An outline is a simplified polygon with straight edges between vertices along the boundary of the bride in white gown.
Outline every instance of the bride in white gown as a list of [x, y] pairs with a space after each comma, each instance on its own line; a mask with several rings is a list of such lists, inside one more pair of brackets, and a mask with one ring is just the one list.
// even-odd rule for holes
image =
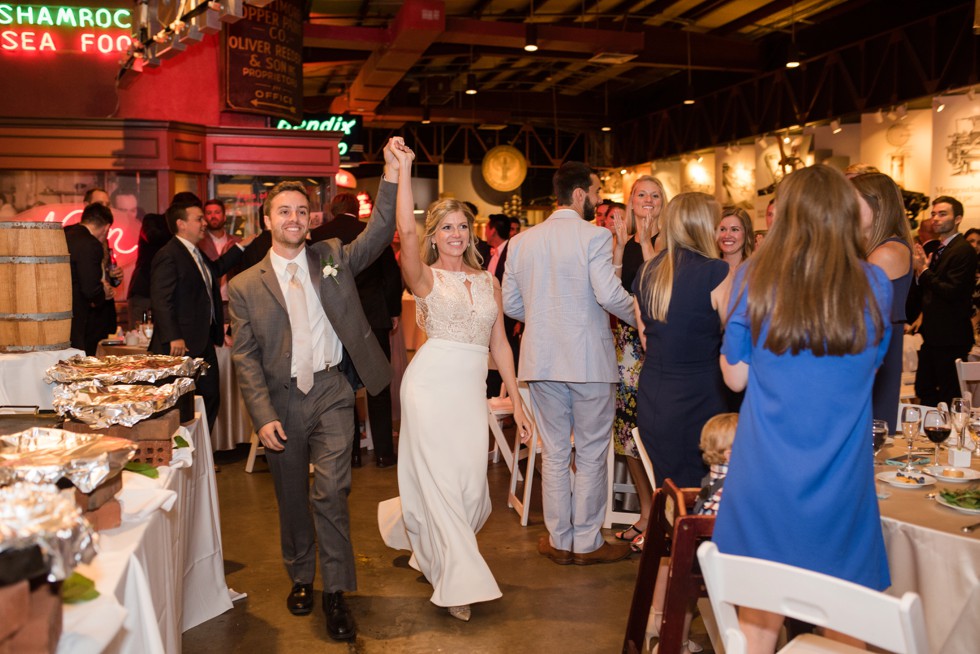
[[421, 245], [416, 228], [411, 180], [411, 163], [415, 156], [403, 143], [395, 149], [401, 164], [397, 196], [397, 225], [401, 243], [400, 263], [404, 279], [416, 298], [417, 320], [429, 338], [410, 362], [401, 383], [401, 424], [399, 433], [398, 476], [400, 497], [379, 504], [379, 526], [388, 547], [412, 550], [411, 565], [423, 573], [434, 589], [431, 601], [465, 622], [470, 619], [470, 604], [499, 598], [502, 594], [478, 548], [476, 535], [491, 511], [487, 477], [488, 422], [486, 404], [487, 351], [493, 356], [509, 395], [515, 399], [514, 418], [524, 443], [530, 439], [532, 428], [518, 394], [511, 350], [504, 331], [500, 288], [495, 278], [481, 269], [472, 231], [473, 217], [462, 203], [452, 199], [435, 202], [428, 210]]

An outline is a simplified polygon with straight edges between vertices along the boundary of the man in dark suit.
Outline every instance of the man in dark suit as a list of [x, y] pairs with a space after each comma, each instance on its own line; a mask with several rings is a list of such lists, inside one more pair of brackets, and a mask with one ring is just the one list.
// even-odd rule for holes
[[80, 223], [68, 226], [64, 230], [69, 252], [72, 289], [72, 316], [70, 332], [71, 347], [84, 350], [87, 355], [94, 356], [100, 339], [106, 336], [106, 332], [100, 333], [89, 323], [96, 322], [101, 325], [100, 315], [106, 305], [113, 305], [114, 289], [103, 277], [104, 241], [113, 221], [113, 215], [109, 208], [100, 203], [92, 203], [84, 208]]
[[[396, 328], [401, 311], [402, 286], [400, 272], [391, 247], [386, 247], [380, 256], [355, 278], [355, 282], [363, 311], [389, 363], [391, 354], [389, 337], [392, 330]], [[367, 407], [375, 451], [376, 465], [381, 468], [393, 466], [397, 461], [393, 443], [391, 386], [387, 386], [376, 395], [367, 394]], [[355, 194], [341, 193], [335, 196], [330, 205], [330, 213], [333, 218], [311, 232], [311, 244], [336, 237], [345, 245], [351, 243], [367, 226], [357, 218], [359, 203]], [[355, 418], [354, 425], [354, 446], [352, 452], [352, 464], [360, 467], [360, 432]]]
[[977, 264], [977, 253], [957, 230], [964, 214], [962, 204], [954, 198], [942, 195], [933, 201], [930, 221], [940, 244], [933, 254], [927, 254], [921, 243], [914, 244], [913, 263], [916, 280], [913, 289], [921, 298], [921, 325], [919, 332], [923, 338], [923, 345], [919, 351], [915, 390], [922, 404], [932, 406], [945, 402], [960, 394], [955, 362], [957, 358], [966, 359], [974, 342], [971, 320], [972, 300]]
[[[487, 232], [487, 241], [491, 248], [491, 252], [487, 265], [487, 269], [498, 281], [502, 288], [511, 224], [510, 219], [504, 214], [492, 214], [488, 217]], [[504, 320], [505, 332], [513, 353], [515, 369], [517, 369], [519, 356], [521, 323], [505, 315]], [[488, 397], [494, 397], [499, 395], [502, 381], [499, 374], [496, 370], [488, 370], [487, 391]]]
[[241, 259], [243, 247], [250, 241], [245, 239], [212, 263], [197, 247], [206, 227], [202, 205], [175, 203], [166, 211], [166, 223], [174, 236], [154, 257], [151, 270], [151, 302], [155, 328], [148, 348], [151, 353], [202, 358], [210, 367], [197, 381], [197, 391], [204, 398], [209, 428], [213, 428], [220, 405], [219, 369], [214, 346], [224, 343], [223, 316], [219, 279]]
[[[313, 606], [313, 587], [318, 545], [328, 635], [337, 641], [355, 638], [355, 624], [343, 594], [357, 589], [347, 500], [351, 482], [351, 434], [356, 386], [361, 380], [369, 393], [376, 394], [391, 382], [391, 368], [361, 307], [355, 278], [390, 245], [394, 231], [395, 186], [399, 165], [409, 165], [403, 139], [394, 136], [384, 148], [386, 166], [371, 221], [360, 235], [346, 246], [334, 238], [307, 246], [310, 214], [308, 192], [300, 182], [281, 182], [270, 191], [264, 204], [265, 222], [272, 235], [272, 249], [264, 260], [234, 277], [228, 286], [233, 335], [233, 357], [242, 393], [272, 473], [278, 506], [282, 554], [293, 585], [286, 602], [289, 611], [297, 615], [309, 614]], [[315, 471], [311, 491], [308, 472], [311, 462]]]

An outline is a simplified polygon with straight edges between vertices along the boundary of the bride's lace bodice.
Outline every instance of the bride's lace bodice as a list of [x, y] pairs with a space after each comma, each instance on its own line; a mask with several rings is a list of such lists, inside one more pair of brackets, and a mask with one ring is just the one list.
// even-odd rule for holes
[[433, 268], [433, 288], [426, 298], [415, 296], [417, 324], [426, 332], [427, 337], [484, 346], [488, 346], [492, 327], [499, 311], [494, 297], [493, 278], [488, 272], [472, 273], [446, 271]]

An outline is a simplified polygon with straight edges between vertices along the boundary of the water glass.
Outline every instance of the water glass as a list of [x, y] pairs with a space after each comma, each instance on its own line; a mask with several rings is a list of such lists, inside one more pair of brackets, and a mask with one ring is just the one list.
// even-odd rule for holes
[[916, 469], [912, 464], [912, 455], [913, 441], [918, 436], [922, 415], [919, 407], [909, 405], [902, 408], [902, 426], [903, 434], [907, 441], [908, 446], [907, 451], [906, 464], [901, 470], [908, 474], [916, 473]]
[[948, 446], [953, 447], [964, 447], [966, 442], [966, 437], [965, 428], [971, 412], [971, 402], [970, 398], [962, 398], [958, 397], [951, 400], [950, 410], [952, 426], [955, 433], [952, 435]]

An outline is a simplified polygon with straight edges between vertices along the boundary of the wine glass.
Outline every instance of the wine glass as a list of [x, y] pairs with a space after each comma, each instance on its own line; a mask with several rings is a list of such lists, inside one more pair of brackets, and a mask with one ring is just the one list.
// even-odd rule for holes
[[915, 468], [912, 464], [912, 452], [913, 442], [918, 434], [920, 423], [922, 418], [920, 409], [915, 406], [905, 406], [902, 411], [902, 426], [903, 434], [907, 441], [908, 448], [905, 466], [900, 471], [910, 474], [916, 472]]
[[877, 419], [872, 421], [873, 448], [875, 459], [884, 445], [888, 430], [888, 426], [887, 421]]
[[970, 398], [962, 398], [958, 397], [952, 399], [950, 408], [952, 427], [956, 432], [955, 443], [956, 448], [965, 446], [966, 439], [965, 428], [970, 416], [971, 410], [971, 402]]
[[974, 444], [974, 454], [980, 454], [980, 408], [971, 410], [967, 427], [972, 440]]
[[925, 434], [930, 441], [934, 443], [934, 456], [932, 465], [937, 468], [939, 464], [938, 458], [939, 444], [946, 440], [949, 436], [951, 430], [951, 426], [949, 413], [938, 410], [927, 410], [923, 423]]

